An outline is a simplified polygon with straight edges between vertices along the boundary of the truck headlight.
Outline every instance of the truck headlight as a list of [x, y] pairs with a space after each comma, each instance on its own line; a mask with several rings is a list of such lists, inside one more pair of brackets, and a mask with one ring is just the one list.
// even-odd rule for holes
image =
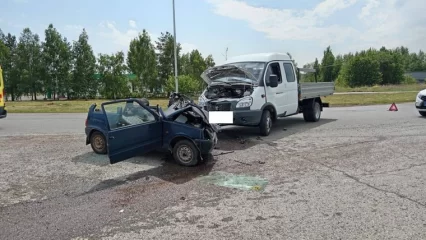
[[249, 107], [251, 106], [253, 102], [253, 98], [251, 97], [247, 97], [242, 99], [237, 103], [236, 108], [244, 108]]
[[198, 100], [198, 104], [200, 107], [204, 107], [205, 105], [205, 97], [204, 99], [203, 95], [201, 95]]

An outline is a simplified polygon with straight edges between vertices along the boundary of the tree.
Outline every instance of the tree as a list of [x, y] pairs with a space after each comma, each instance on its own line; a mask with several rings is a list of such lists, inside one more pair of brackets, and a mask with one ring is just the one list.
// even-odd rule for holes
[[[158, 55], [158, 74], [159, 80], [155, 89], [155, 90], [159, 90], [160, 86], [163, 86], [170, 76], [174, 75], [174, 37], [168, 32], [164, 33], [161, 33], [161, 35], [156, 42], [156, 48], [158, 52], [157, 57]], [[181, 47], [179, 43], [177, 43], [177, 56], [180, 56]], [[178, 69], [180, 68], [179, 60], [178, 62]]]
[[74, 42], [72, 50], [73, 58], [74, 58], [72, 74], [72, 88], [74, 93], [76, 97], [93, 98], [97, 95], [98, 91], [98, 82], [95, 78], [96, 62], [96, 58], [91, 47], [88, 42], [89, 38], [87, 33], [84, 28], [79, 37], [78, 41]]
[[29, 28], [25, 28], [21, 34], [17, 48], [17, 65], [20, 70], [20, 74], [19, 82], [20, 82], [22, 91], [26, 93], [31, 93], [31, 100], [37, 100], [37, 94], [42, 91], [41, 72], [42, 66], [39, 59], [41, 58], [41, 47], [39, 37], [37, 34], [33, 34]]
[[142, 33], [138, 35], [135, 39], [131, 40], [127, 57], [127, 64], [132, 73], [133, 73], [137, 76], [140, 85], [138, 87], [141, 93], [145, 94], [147, 89], [153, 89], [158, 87], [157, 80], [157, 75], [158, 75], [156, 67], [157, 66], [155, 50], [150, 38], [148, 32], [144, 29]]
[[114, 99], [126, 97], [130, 93], [129, 89], [127, 85], [126, 71], [127, 67], [126, 68], [124, 54], [122, 51], [116, 53], [111, 55], [105, 54], [99, 54], [98, 64], [97, 68], [100, 76], [101, 89], [100, 91], [101, 95], [105, 97], [110, 99]]
[[[178, 75], [179, 92], [187, 95], [196, 93], [199, 89], [199, 82], [191, 76], [189, 75]], [[170, 76], [167, 82], [165, 87], [166, 91], [171, 92], [175, 91], [175, 81], [174, 76]]]
[[213, 58], [211, 54], [209, 55], [205, 58], [205, 62], [206, 68], [214, 67], [215, 65], [214, 59]]
[[7, 54], [3, 56], [4, 62], [2, 66], [3, 70], [3, 75], [5, 84], [6, 94], [11, 96], [11, 100], [14, 101], [21, 96], [22, 92], [18, 89], [19, 85], [19, 70], [17, 66], [17, 41], [15, 36], [8, 33], [4, 38], [4, 44], [7, 48], [6, 53]]
[[381, 81], [380, 64], [374, 59], [370, 57], [361, 54], [357, 54], [352, 60], [344, 65], [341, 72], [341, 76], [339, 76], [339, 81], [342, 80], [341, 85], [352, 87], [367, 86], [373, 86]]
[[324, 52], [324, 55], [321, 64], [321, 77], [322, 81], [327, 82], [331, 82], [335, 80], [335, 77], [333, 73], [333, 70], [335, 58], [329, 45]]

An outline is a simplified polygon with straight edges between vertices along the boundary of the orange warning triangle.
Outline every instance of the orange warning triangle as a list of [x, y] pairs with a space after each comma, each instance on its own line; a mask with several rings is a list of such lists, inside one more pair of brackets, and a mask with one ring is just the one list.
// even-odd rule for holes
[[392, 104], [389, 109], [389, 111], [398, 111], [398, 109], [395, 103], [392, 103]]

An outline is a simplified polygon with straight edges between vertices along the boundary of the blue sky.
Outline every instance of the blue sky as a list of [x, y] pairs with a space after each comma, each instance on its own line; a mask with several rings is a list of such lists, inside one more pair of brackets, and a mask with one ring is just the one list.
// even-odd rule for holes
[[[197, 47], [204, 56], [212, 54], [217, 64], [224, 61], [225, 48], [229, 48], [228, 57], [243, 54], [261, 52], [290, 52], [299, 65], [313, 61], [315, 57], [322, 58], [323, 51], [329, 44], [335, 53], [344, 53], [372, 47], [378, 48], [382, 46], [393, 47], [402, 45], [407, 46], [413, 51], [426, 48], [426, 1], [422, 0], [299, 0], [295, 1], [283, 0], [176, 0], [177, 39], [182, 45], [185, 52]], [[172, 0], [123, 0], [119, 1], [83, 0], [63, 1], [53, 0], [0, 0], [1, 11], [0, 18], [0, 27], [3, 32], [19, 35], [24, 27], [28, 27], [44, 39], [44, 30], [51, 22], [68, 40], [76, 40], [83, 27], [86, 28], [95, 53], [110, 53], [122, 50], [126, 52], [130, 41], [144, 28], [155, 38], [162, 32], [168, 31], [173, 33], [172, 10]]]

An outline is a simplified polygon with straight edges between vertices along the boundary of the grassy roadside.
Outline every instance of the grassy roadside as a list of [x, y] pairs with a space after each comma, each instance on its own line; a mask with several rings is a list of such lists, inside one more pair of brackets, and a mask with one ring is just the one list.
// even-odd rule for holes
[[[85, 101], [77, 100], [75, 101], [31, 101], [7, 102], [6, 105], [9, 113], [86, 113], [91, 104], [94, 103], [101, 104], [102, 102], [108, 100], [91, 100]], [[368, 94], [340, 95], [336, 95], [324, 97], [322, 101], [330, 103], [330, 107], [345, 106], [370, 105], [379, 104], [385, 104], [410, 102], [414, 102], [417, 92], [398, 92], [396, 93]], [[167, 108], [168, 99], [150, 99], [150, 105], [158, 105], [164, 108]]]
[[335, 91], [338, 92], [396, 92], [411, 91], [415, 91], [417, 92], [421, 90], [426, 89], [426, 84], [408, 84], [406, 85], [392, 85], [382, 86], [378, 85], [370, 87], [363, 87], [351, 88], [339, 87], [337, 85]]

